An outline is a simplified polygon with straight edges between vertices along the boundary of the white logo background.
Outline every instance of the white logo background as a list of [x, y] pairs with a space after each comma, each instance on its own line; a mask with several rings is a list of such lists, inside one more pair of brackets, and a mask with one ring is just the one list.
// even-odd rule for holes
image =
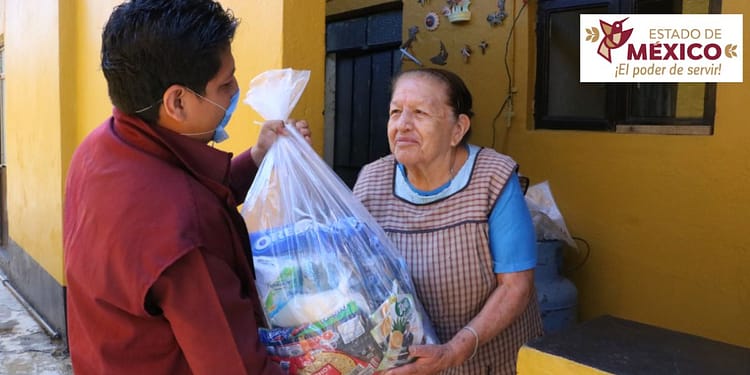
[[[613, 14], [581, 14], [580, 19], [580, 82], [743, 82], [743, 14], [671, 14], [667, 15]], [[624, 45], [609, 50], [611, 63], [598, 53], [602, 40], [607, 37], [600, 24], [600, 20], [610, 24], [628, 18], [622, 25], [623, 30], [632, 29], [632, 33]], [[628, 60], [628, 48], [638, 53]], [[701, 58], [691, 60], [690, 55]], [[710, 60], [706, 55], [716, 58]], [[640, 56], [640, 60], [633, 57]]]

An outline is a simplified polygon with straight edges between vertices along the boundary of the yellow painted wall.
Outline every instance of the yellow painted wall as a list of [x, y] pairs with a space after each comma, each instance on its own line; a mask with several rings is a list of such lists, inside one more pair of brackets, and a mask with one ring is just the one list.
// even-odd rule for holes
[[[715, 132], [714, 136], [662, 136], [573, 131], [533, 130], [533, 106], [535, 75], [535, 2], [531, 1], [518, 21], [508, 55], [515, 94], [512, 122], [502, 115], [492, 127], [493, 120], [507, 94], [508, 82], [503, 61], [506, 42], [513, 19], [523, 1], [506, 1], [509, 16], [502, 26], [490, 27], [484, 18], [497, 10], [496, 3], [475, 1], [471, 8], [474, 18], [467, 24], [457, 25], [440, 16], [441, 27], [431, 33], [424, 28], [423, 20], [427, 11], [439, 12], [445, 2], [433, 0], [423, 7], [415, 1], [404, 2], [404, 38], [409, 27], [417, 25], [421, 28], [413, 47], [414, 54], [430, 67], [429, 58], [437, 54], [440, 39], [444, 42], [449, 53], [447, 68], [464, 77], [476, 100], [472, 142], [485, 146], [491, 146], [512, 156], [520, 163], [521, 171], [535, 183], [548, 180], [572, 234], [585, 238], [592, 246], [590, 259], [572, 278], [579, 289], [580, 318], [587, 319], [603, 314], [610, 314], [743, 346], [750, 346], [750, 271], [750, 242], [744, 233], [750, 221], [750, 195], [746, 186], [750, 180], [750, 130], [742, 110], [750, 100], [749, 84], [718, 84]], [[750, 2], [724, 1], [723, 13], [750, 13]], [[466, 43], [474, 50], [467, 65], [459, 58], [459, 50]], [[490, 43], [485, 56], [481, 54], [476, 45], [483, 39]], [[414, 68], [415, 64], [405, 61], [404, 69]], [[578, 253], [570, 252], [569, 259], [574, 262]], [[750, 63], [745, 61], [746, 73]], [[745, 41], [749, 30], [745, 27]]]
[[[750, 347], [750, 271], [750, 246], [743, 233], [750, 213], [750, 197], [745, 186], [750, 179], [750, 134], [741, 111], [750, 100], [748, 84], [718, 84], [715, 132], [714, 136], [664, 136], [562, 131], [534, 131], [531, 111], [535, 76], [534, 1], [519, 20], [508, 57], [515, 90], [514, 115], [507, 131], [504, 117], [491, 126], [506, 93], [508, 82], [502, 62], [512, 19], [492, 28], [483, 19], [496, 10], [494, 2], [475, 2], [473, 19], [468, 25], [450, 25], [443, 16], [438, 31], [425, 31], [422, 19], [428, 10], [440, 11], [444, 2], [431, 0], [424, 8], [411, 0], [404, 3], [404, 31], [414, 24], [421, 27], [412, 51], [425, 62], [438, 51], [439, 40], [443, 40], [450, 54], [447, 67], [463, 75], [476, 98], [473, 142], [507, 152], [520, 163], [522, 172], [536, 182], [548, 179], [571, 231], [592, 244], [591, 259], [572, 277], [579, 288], [581, 318], [586, 319], [605, 313]], [[64, 177], [73, 148], [111, 112], [105, 83], [98, 66], [100, 33], [115, 1], [5, 0], [6, 94], [6, 150], [8, 169], [8, 208], [10, 236], [62, 284], [61, 206]], [[314, 133], [322, 135], [324, 32], [325, 4], [305, 0], [263, 1], [225, 0], [242, 20], [233, 47], [238, 66], [237, 78], [244, 93], [251, 77], [265, 69], [285, 67], [312, 69], [312, 81], [293, 116], [310, 120]], [[257, 131], [251, 122], [259, 117], [243, 104], [229, 126], [232, 138], [220, 147], [237, 152], [254, 142]], [[750, 3], [724, 1], [724, 13], [750, 13]], [[467, 65], [459, 58], [459, 49], [466, 43], [475, 51]], [[515, 14], [521, 1], [507, 1], [507, 13]], [[490, 44], [484, 56], [477, 46], [482, 39]], [[322, 137], [316, 137], [315, 148], [322, 151]]]
[[5, 0], [0, 0], [0, 34], [3, 34], [5, 30]]
[[[499, 149], [507, 123], [507, 117], [499, 117], [495, 122], [493, 137], [493, 121], [507, 95], [508, 89], [508, 81], [504, 64], [506, 40], [508, 39], [513, 14], [518, 10], [512, 1], [506, 1], [506, 11], [509, 15], [502, 25], [492, 27], [486, 20], [487, 15], [497, 11], [497, 2], [492, 1], [488, 2], [473, 1], [470, 7], [472, 14], [471, 21], [463, 23], [450, 23], [448, 19], [441, 15], [442, 8], [446, 5], [444, 1], [429, 1], [423, 6], [414, 1], [404, 2], [403, 41], [408, 38], [407, 30], [413, 26], [419, 26], [419, 31], [410, 51], [427, 67], [441, 67], [455, 72], [462, 77], [473, 94], [475, 115], [472, 121], [472, 142], [480, 145]], [[439, 15], [440, 24], [435, 31], [426, 30], [424, 20], [428, 12], [434, 12]], [[440, 41], [444, 44], [448, 53], [447, 64], [442, 66], [431, 63], [430, 59], [439, 53]], [[525, 64], [515, 64], [516, 49], [512, 42], [508, 51], [509, 68], [514, 76], [521, 77], [516, 69]], [[527, 29], [527, 18], [521, 18], [514, 34], [514, 38]], [[472, 51], [471, 55], [465, 63], [460, 50], [467, 44]], [[414, 69], [418, 66], [411, 61], [403, 59], [402, 70]], [[527, 122], [522, 111], [516, 111], [515, 122]], [[489, 45], [484, 55], [481, 51], [479, 45], [483, 40]], [[525, 51], [527, 46], [522, 44], [521, 51]]]
[[546, 353], [530, 347], [525, 346], [520, 349], [517, 364], [517, 375], [605, 375], [610, 373], [576, 362], [566, 358]]
[[334, 15], [347, 12], [352, 10], [359, 9], [391, 3], [398, 2], [398, 0], [330, 0], [326, 0], [325, 4], [326, 10], [326, 15]]
[[[237, 66], [237, 78], [243, 98], [252, 78], [269, 69], [291, 68], [302, 70], [310, 70], [310, 82], [292, 114], [292, 118], [307, 120], [313, 133], [313, 147], [321, 154], [323, 149], [323, 90], [325, 71], [325, 4], [319, 1], [287, 0], [270, 2], [261, 0], [226, 0], [221, 3], [234, 11], [235, 15], [242, 20], [236, 34], [232, 48]], [[228, 128], [232, 138], [218, 147], [235, 152], [239, 152], [254, 144], [260, 128], [252, 122], [262, 120], [258, 114], [249, 106], [243, 103], [239, 107]]]
[[[309, 121], [314, 135], [314, 148], [322, 152], [324, 61], [325, 5], [315, 1], [289, 0], [271, 2], [259, 0], [223, 0], [222, 4], [233, 11], [241, 21], [232, 45], [236, 66], [236, 76], [240, 87], [242, 100], [253, 77], [268, 69], [290, 68], [311, 70], [310, 82], [291, 117]], [[111, 113], [111, 105], [107, 95], [106, 82], [99, 68], [100, 59], [101, 31], [106, 22], [113, 7], [122, 2], [118, 0], [88, 0], [77, 9], [78, 19], [78, 83], [87, 89], [78, 91], [80, 105], [87, 108], [78, 122], [77, 137], [78, 142]], [[215, 147], [238, 153], [255, 143], [260, 128], [253, 122], [262, 120], [257, 113], [241, 101], [227, 128], [231, 138]]]
[[[8, 177], [7, 189], [9, 236], [35, 259], [58, 281], [62, 283], [62, 260], [61, 209], [62, 205], [61, 118], [61, 46], [59, 38], [60, 31], [58, 0], [27, 1], [23, 0], [6, 0], [5, 47], [6, 64], [5, 119], [5, 140]], [[30, 27], [33, 25], [44, 25], [44, 27]]]
[[[750, 215], [750, 196], [744, 186], [750, 181], [750, 131], [740, 110], [750, 101], [750, 86], [743, 84], [718, 84], [714, 136], [670, 136], [558, 131], [529, 131], [523, 122], [514, 123], [508, 142], [508, 152], [519, 160], [525, 173], [534, 181], [549, 180], [557, 201], [573, 233], [586, 239], [593, 247], [587, 264], [572, 277], [579, 289], [581, 317], [587, 319], [605, 313], [748, 347], [750, 343], [750, 272], [746, 269], [750, 261], [750, 245], [745, 234]], [[723, 13], [749, 13], [750, 3], [724, 1]], [[528, 86], [522, 90], [530, 102], [534, 91]], [[530, 106], [525, 107], [530, 119]]]
[[[8, 174], [8, 209], [10, 237], [59, 282], [64, 285], [61, 229], [63, 185], [72, 153], [85, 136], [111, 114], [111, 106], [107, 93], [106, 82], [99, 67], [101, 32], [112, 10], [121, 0], [93, 0], [79, 1], [43, 0], [31, 2], [22, 0], [5, 0], [7, 17], [5, 39], [6, 53], [6, 135]], [[315, 136], [314, 147], [322, 151], [325, 4], [299, 0], [285, 0], [281, 2], [227, 0], [222, 3], [232, 10], [241, 20], [233, 45], [237, 66], [237, 76], [243, 95], [251, 78], [264, 70], [286, 67], [311, 70], [311, 80], [292, 117], [308, 119]], [[247, 105], [240, 105], [228, 128], [232, 138], [218, 147], [237, 154], [256, 142], [259, 127], [252, 122], [261, 119]], [[41, 24], [46, 27], [28, 27]]]
[[[292, 113], [291, 118], [307, 120], [313, 132], [313, 147], [322, 153], [323, 145], [323, 89], [324, 81], [325, 5], [319, 1], [287, 0], [270, 2], [261, 0], [225, 0], [221, 3], [231, 9], [241, 20], [232, 46], [237, 69], [236, 74], [243, 100], [252, 78], [266, 70], [288, 68], [311, 71], [310, 80], [299, 102]], [[252, 108], [241, 102], [227, 129], [231, 138], [217, 147], [238, 153], [255, 143], [260, 127], [253, 122], [263, 120]]]
[[121, 1], [111, 0], [87, 0], [75, 2], [79, 4], [75, 9], [75, 16], [73, 20], [75, 47], [75, 77], [73, 81], [75, 86], [71, 92], [75, 98], [77, 111], [74, 112], [76, 117], [69, 133], [72, 138], [71, 145], [64, 155], [67, 159], [64, 163], [66, 175], [69, 161], [74, 149], [84, 138], [91, 131], [111, 115], [112, 106], [108, 96], [106, 83], [100, 67], [101, 33], [108, 18], [113, 9]]

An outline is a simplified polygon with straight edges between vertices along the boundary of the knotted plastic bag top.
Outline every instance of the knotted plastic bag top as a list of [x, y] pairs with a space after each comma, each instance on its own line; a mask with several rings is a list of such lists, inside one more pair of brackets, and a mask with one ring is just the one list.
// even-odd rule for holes
[[285, 69], [271, 70], [262, 73], [251, 80], [244, 102], [253, 108], [266, 120], [287, 120], [300, 98], [309, 80], [310, 75], [310, 71], [306, 70], [294, 70], [290, 68]]

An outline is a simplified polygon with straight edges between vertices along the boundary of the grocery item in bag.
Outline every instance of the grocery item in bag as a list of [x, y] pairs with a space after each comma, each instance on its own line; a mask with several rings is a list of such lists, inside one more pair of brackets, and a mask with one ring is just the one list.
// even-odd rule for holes
[[[418, 299], [405, 264], [383, 231], [351, 192], [292, 126], [286, 125], [287, 136], [280, 136], [269, 150], [260, 166], [242, 209], [242, 214], [248, 228], [256, 274], [256, 284], [269, 327], [260, 329], [260, 338], [273, 358], [291, 374], [370, 374], [409, 362], [408, 347], [414, 344], [437, 343], [436, 335]], [[246, 101], [254, 106], [271, 101], [273, 96], [285, 92], [293, 96], [300, 95], [300, 81], [293, 70], [272, 71], [253, 80]], [[296, 100], [285, 98], [278, 107], [288, 107], [288, 113], [264, 116], [267, 120], [287, 118]], [[256, 108], [260, 114], [275, 112]], [[283, 89], [284, 81], [290, 90]]]

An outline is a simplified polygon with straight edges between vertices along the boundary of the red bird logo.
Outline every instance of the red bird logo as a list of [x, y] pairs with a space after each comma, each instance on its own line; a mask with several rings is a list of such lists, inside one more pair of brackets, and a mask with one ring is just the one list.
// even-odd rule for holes
[[605, 58], [605, 59], [611, 63], [611, 50], [616, 49], [624, 45], [631, 36], [633, 29], [623, 30], [623, 24], [629, 17], [615, 22], [611, 25], [601, 20], [600, 21], [601, 28], [604, 34], [604, 35], [598, 49], [598, 54]]

